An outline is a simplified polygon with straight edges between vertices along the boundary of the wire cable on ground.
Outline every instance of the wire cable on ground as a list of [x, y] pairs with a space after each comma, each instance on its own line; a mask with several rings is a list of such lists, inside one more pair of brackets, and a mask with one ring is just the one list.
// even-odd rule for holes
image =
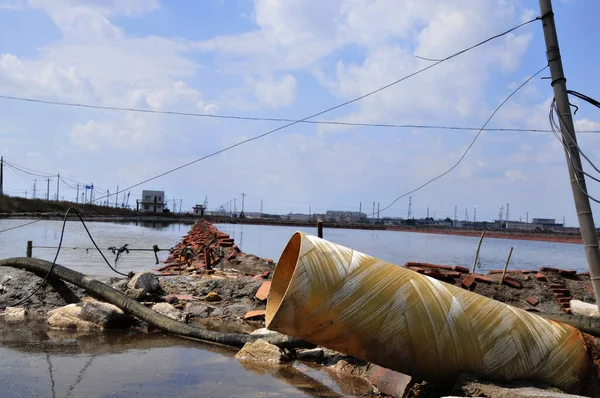
[[[230, 150], [249, 142], [254, 141], [284, 129], [348, 105], [359, 101], [398, 84], [410, 78], [420, 74], [442, 63], [465, 53], [493, 40], [508, 34], [522, 27], [540, 19], [540, 16], [520, 24], [499, 34], [492, 36], [471, 46], [457, 52], [432, 64], [420, 69], [384, 86], [352, 99], [306, 117], [299, 120], [293, 121], [277, 128], [242, 141], [236, 143], [227, 147], [184, 164], [123, 189], [128, 190], [176, 171], [206, 159]], [[114, 194], [103, 197], [97, 198], [99, 200], [114, 195]]]
[[78, 217], [87, 233], [94, 246], [98, 251], [110, 269], [116, 273], [126, 277], [131, 277], [132, 273], [128, 274], [123, 273], [113, 268], [100, 249], [93, 238], [79, 212], [75, 209], [70, 207], [67, 210], [64, 217], [59, 241], [56, 253], [53, 261], [51, 266], [41, 282], [35, 290], [26, 297], [15, 304], [11, 305], [15, 307], [20, 305], [28, 300], [32, 297], [45, 285], [49, 278], [55, 265], [61, 250], [67, 220], [69, 215], [71, 211], [75, 213]]
[[[483, 131], [483, 130], [501, 108], [507, 102], [523, 87], [530, 81], [546, 69], [547, 65], [536, 72], [527, 79], [507, 96], [497, 107], [486, 121], [483, 126], [475, 136], [469, 145], [455, 164], [451, 166], [448, 170], [429, 180], [418, 187], [399, 196], [387, 206], [380, 210], [379, 212], [387, 210], [395, 204], [399, 200], [411, 194], [420, 190], [436, 180], [440, 179], [455, 169], [463, 160], [475, 143]], [[370, 215], [374, 216], [377, 212]]]

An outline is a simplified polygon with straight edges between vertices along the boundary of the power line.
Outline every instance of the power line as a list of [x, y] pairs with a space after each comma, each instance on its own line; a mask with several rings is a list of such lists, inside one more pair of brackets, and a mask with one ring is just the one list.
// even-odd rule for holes
[[[389, 88], [430, 69], [444, 62], [454, 58], [478, 47], [497, 38], [504, 36], [521, 27], [540, 19], [542, 17], [537, 17], [526, 22], [520, 24], [510, 29], [496, 35], [490, 37], [476, 44], [466, 48], [436, 62], [409, 74], [393, 82], [362, 95], [347, 101], [311, 115], [299, 120], [293, 121], [270, 131], [236, 143], [227, 147], [184, 164], [125, 188], [125, 190], [128, 190], [181, 169], [206, 159], [230, 150], [244, 144], [264, 137], [289, 127], [351, 104], [373, 95]], [[97, 198], [103, 199], [108, 196]], [[17, 97], [11, 97], [12, 100]], [[7, 98], [1, 96], [0, 98]]]
[[16, 226], [2, 230], [0, 230], [0, 233], [6, 232], [12, 230], [30, 225], [39, 222], [43, 220], [35, 220], [30, 222]]
[[[480, 131], [479, 127], [443, 125], [407, 124], [385, 123], [369, 123], [353, 122], [318, 120], [301, 120], [284, 118], [262, 117], [256, 117], [233, 115], [224, 115], [195, 113], [174, 111], [164, 111], [122, 107], [105, 106], [54, 101], [50, 101], [28, 98], [5, 96], [0, 96], [0, 98], [5, 99], [64, 106], [90, 108], [94, 109], [118, 111], [159, 114], [198, 117], [235, 120], [254, 121], [283, 122], [287, 123], [292, 122], [307, 124], [331, 125], [361, 127], [391, 128], [400, 129], [419, 129], [469, 131]], [[485, 128], [484, 131], [512, 132], [542, 132], [549, 133], [553, 130], [545, 129], [523, 128]], [[583, 130], [578, 133], [600, 133], [600, 130]]]
[[384, 211], [394, 205], [400, 199], [420, 190], [435, 181], [445, 176], [457, 167], [463, 160], [476, 141], [483, 131], [483, 130], [505, 103], [530, 81], [547, 68], [549, 67], [547, 65], [532, 75], [514, 90], [498, 106], [486, 121], [483, 126], [473, 139], [456, 163], [443, 173], [433, 178], [416, 188], [399, 196], [390, 204], [380, 211]]

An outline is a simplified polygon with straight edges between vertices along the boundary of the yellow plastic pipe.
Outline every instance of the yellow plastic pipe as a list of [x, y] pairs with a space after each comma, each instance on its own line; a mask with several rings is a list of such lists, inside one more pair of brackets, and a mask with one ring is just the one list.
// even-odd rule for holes
[[267, 303], [266, 325], [270, 329], [398, 371], [433, 382], [451, 382], [463, 371], [494, 380], [506, 381], [524, 379], [543, 381], [569, 392], [579, 392], [588, 374], [588, 354], [582, 335], [573, 327], [546, 319], [528, 312], [316, 237], [297, 232], [292, 237], [283, 252], [274, 274]]

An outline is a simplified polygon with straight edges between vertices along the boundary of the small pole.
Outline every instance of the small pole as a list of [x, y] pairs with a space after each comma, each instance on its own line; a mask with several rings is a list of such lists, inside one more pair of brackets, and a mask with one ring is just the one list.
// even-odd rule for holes
[[501, 280], [499, 284], [502, 285], [505, 279], [505, 277], [510, 260], [513, 251], [513, 247], [511, 247], [505, 264]]
[[32, 256], [32, 241], [27, 241], [26, 252], [26, 257], [31, 258]]
[[323, 221], [320, 219], [318, 219], [317, 222], [317, 233], [319, 238], [323, 238]]
[[472, 271], [472, 273], [475, 273], [476, 265], [477, 265], [477, 261], [479, 257], [480, 248], [485, 235], [485, 230], [483, 231], [478, 244], [475, 257], [473, 266]]

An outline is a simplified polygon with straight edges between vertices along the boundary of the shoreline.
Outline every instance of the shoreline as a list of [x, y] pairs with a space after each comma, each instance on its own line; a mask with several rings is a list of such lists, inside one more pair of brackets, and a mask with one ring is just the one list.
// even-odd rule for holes
[[[310, 222], [299, 222], [286, 220], [260, 219], [242, 219], [231, 217], [220, 217], [210, 216], [202, 217], [192, 214], [175, 215], [171, 214], [159, 214], [145, 215], [141, 213], [130, 215], [112, 215], [84, 214], [81, 215], [86, 222], [131, 222], [140, 223], [144, 222], [161, 223], [179, 223], [192, 225], [201, 220], [214, 224], [230, 224], [280, 226], [304, 228], [316, 228], [316, 223]], [[444, 227], [391, 226], [372, 224], [358, 224], [323, 222], [324, 229], [342, 229], [403, 232], [427, 234], [450, 235], [458, 236], [479, 237], [484, 229], [468, 229]], [[580, 233], [566, 233], [527, 231], [507, 231], [486, 229], [486, 238], [497, 239], [522, 240], [559, 243], [582, 244]], [[29, 220], [35, 218], [46, 220], [61, 220], [65, 217], [63, 212], [46, 212], [44, 213], [0, 213], [0, 219], [20, 219]]]

